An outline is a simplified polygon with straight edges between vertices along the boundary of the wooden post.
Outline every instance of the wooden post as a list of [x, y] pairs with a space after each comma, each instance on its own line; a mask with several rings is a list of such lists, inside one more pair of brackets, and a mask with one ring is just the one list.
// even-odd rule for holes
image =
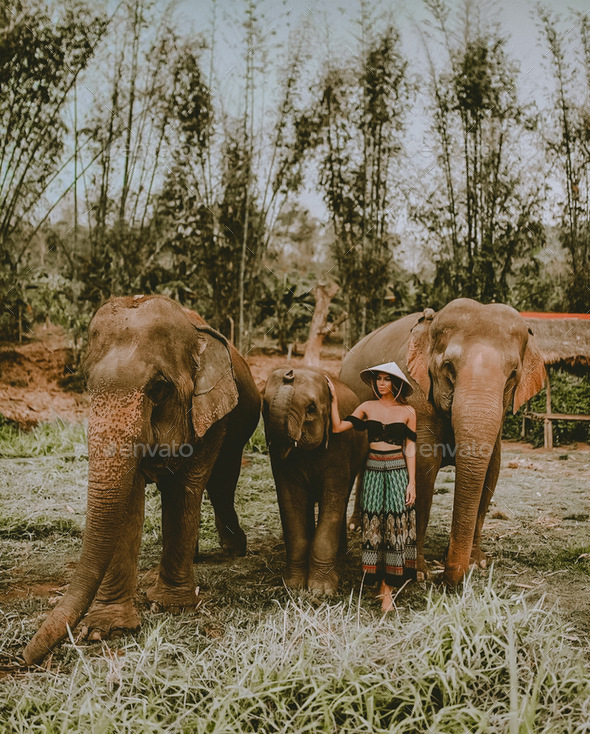
[[523, 412], [521, 431], [521, 438], [525, 440], [526, 434], [526, 427], [527, 429], [526, 420], [527, 420], [526, 415], [530, 410], [530, 400], [526, 402], [525, 409]]
[[[544, 423], [544, 449], [553, 449], [553, 442], [552, 423], [551, 418], [545, 416]], [[547, 377], [546, 388], [546, 412], [547, 416], [551, 415], [552, 410], [551, 405], [550, 372], [548, 366], [546, 366]]]

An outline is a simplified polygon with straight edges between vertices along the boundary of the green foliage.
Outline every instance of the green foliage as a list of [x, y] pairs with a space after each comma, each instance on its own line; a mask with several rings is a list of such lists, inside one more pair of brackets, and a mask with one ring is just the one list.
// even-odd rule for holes
[[92, 315], [88, 308], [88, 302], [79, 303], [79, 292], [81, 284], [56, 273], [36, 271], [32, 276], [27, 286], [27, 300], [34, 320], [44, 322], [47, 318], [51, 323], [61, 326], [72, 336], [75, 348], [79, 350], [86, 336], [88, 324]]
[[[87, 65], [106, 26], [104, 18], [77, 0], [63, 4], [53, 18], [44, 3], [33, 0], [23, 2], [10, 0], [3, 4], [0, 13], [2, 32], [0, 36], [0, 158], [0, 263], [15, 273], [27, 248], [26, 230], [30, 228], [29, 216], [42, 197], [49, 183], [58, 171], [61, 165], [65, 127], [61, 116], [66, 102], [79, 74]], [[25, 237], [24, 246], [20, 238]]]
[[262, 326], [266, 334], [277, 340], [279, 348], [286, 354], [289, 344], [305, 339], [308, 333], [314, 307], [314, 300], [311, 292], [314, 282], [312, 278], [302, 278], [297, 272], [292, 272], [281, 277], [267, 269], [263, 284], [264, 290], [259, 306]]
[[6, 307], [0, 315], [0, 338], [14, 339], [26, 332], [31, 320], [26, 291], [32, 266], [29, 261], [31, 240], [52, 209], [46, 210], [39, 222], [39, 206], [48, 188], [64, 166], [64, 139], [67, 129], [63, 117], [63, 112], [78, 77], [88, 64], [106, 28], [104, 16], [78, 0], [69, 1], [61, 5], [59, 13], [52, 14], [49, 8], [40, 0], [7, 0], [0, 9], [0, 166], [0, 289], [6, 296]]
[[[551, 370], [551, 392], [552, 412], [557, 413], [590, 415], [590, 378], [586, 375], [579, 377], [564, 371]], [[555, 446], [567, 444], [579, 441], [586, 442], [590, 441], [590, 427], [586, 421], [569, 421], [559, 420], [553, 422], [553, 440]], [[522, 416], [526, 410], [526, 406], [522, 406], [516, 415], [509, 413], [506, 418], [503, 431], [503, 438], [520, 439]], [[536, 447], [543, 446], [543, 438], [544, 434], [543, 421], [533, 420], [527, 422], [527, 439]], [[530, 411], [542, 413], [546, 412], [546, 390], [544, 389], [530, 400]]]
[[2, 307], [0, 311], [0, 341], [16, 341], [25, 334], [32, 324], [32, 313], [27, 307], [26, 295], [22, 282], [14, 279], [9, 272], [0, 268], [0, 293], [2, 293]]

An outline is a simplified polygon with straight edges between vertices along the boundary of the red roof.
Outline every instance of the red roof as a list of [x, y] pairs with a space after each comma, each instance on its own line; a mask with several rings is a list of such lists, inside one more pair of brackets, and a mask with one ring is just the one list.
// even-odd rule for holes
[[520, 312], [521, 316], [525, 318], [554, 319], [574, 319], [572, 318], [590, 320], [590, 313], [562, 313], [540, 312]]

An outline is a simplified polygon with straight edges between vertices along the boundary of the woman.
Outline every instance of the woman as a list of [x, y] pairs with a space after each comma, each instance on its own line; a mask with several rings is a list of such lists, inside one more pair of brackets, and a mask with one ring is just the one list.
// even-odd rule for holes
[[362, 565], [367, 583], [380, 580], [379, 596], [382, 601], [382, 611], [389, 611], [394, 608], [392, 590], [401, 587], [407, 579], [416, 578], [415, 484], [416, 468], [416, 412], [405, 400], [413, 389], [397, 364], [391, 362], [363, 370], [360, 375], [363, 381], [372, 387], [377, 399], [367, 401], [358, 406], [352, 414], [340, 420], [336, 394], [331, 381], [326, 377], [332, 397], [331, 413], [333, 433], [340, 433], [350, 429], [367, 430], [370, 449], [364, 473], [361, 499], [362, 521]]

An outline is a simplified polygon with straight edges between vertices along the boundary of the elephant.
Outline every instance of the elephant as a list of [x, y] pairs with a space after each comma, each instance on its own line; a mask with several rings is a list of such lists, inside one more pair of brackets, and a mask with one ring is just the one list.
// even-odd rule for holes
[[141, 621], [134, 605], [138, 559], [144, 515], [144, 490], [146, 482], [155, 481], [161, 494], [163, 549], [157, 579], [147, 591], [147, 599], [169, 610], [197, 605], [193, 563], [197, 542], [202, 494], [206, 487], [215, 511], [217, 528], [224, 548], [244, 555], [247, 541], [234, 509], [234, 496], [244, 445], [256, 427], [260, 414], [260, 396], [244, 358], [217, 332], [210, 328], [200, 316], [165, 296], [114, 297], [98, 309], [89, 326], [88, 347], [84, 368], [91, 399], [88, 433], [88, 504], [81, 556], [66, 594], [47, 617], [24, 651], [25, 663], [37, 663], [83, 619], [83, 634], [91, 640], [138, 629]]
[[370, 392], [358, 375], [367, 366], [395, 359], [415, 388], [408, 402], [415, 408], [417, 416], [417, 465], [416, 482], [417, 560], [419, 573], [426, 572], [423, 547], [437, 474], [441, 466], [455, 465], [456, 473], [452, 523], [443, 579], [451, 586], [457, 584], [472, 563], [485, 568], [486, 558], [480, 546], [483, 522], [498, 479], [501, 454], [501, 436], [503, 421], [510, 403], [515, 411], [543, 387], [545, 376], [544, 363], [532, 333], [518, 312], [508, 305], [496, 303], [485, 305], [468, 298], [457, 298], [436, 313], [431, 309], [409, 315], [385, 325], [363, 338], [344, 358], [339, 378], [356, 391], [362, 400], [370, 398]]
[[[263, 394], [263, 416], [272, 469], [275, 482], [286, 549], [287, 567], [284, 578], [288, 587], [307, 588], [317, 594], [335, 594], [338, 585], [337, 558], [346, 550], [346, 509], [353, 482], [366, 457], [368, 446], [365, 434], [354, 431], [341, 434], [331, 434], [331, 397], [325, 375], [321, 370], [309, 367], [293, 369], [287, 366], [273, 371], [268, 378]], [[335, 388], [342, 417], [353, 411], [359, 403], [358, 397], [345, 385], [335, 379]], [[315, 521], [315, 502], [319, 505], [317, 528]]]

